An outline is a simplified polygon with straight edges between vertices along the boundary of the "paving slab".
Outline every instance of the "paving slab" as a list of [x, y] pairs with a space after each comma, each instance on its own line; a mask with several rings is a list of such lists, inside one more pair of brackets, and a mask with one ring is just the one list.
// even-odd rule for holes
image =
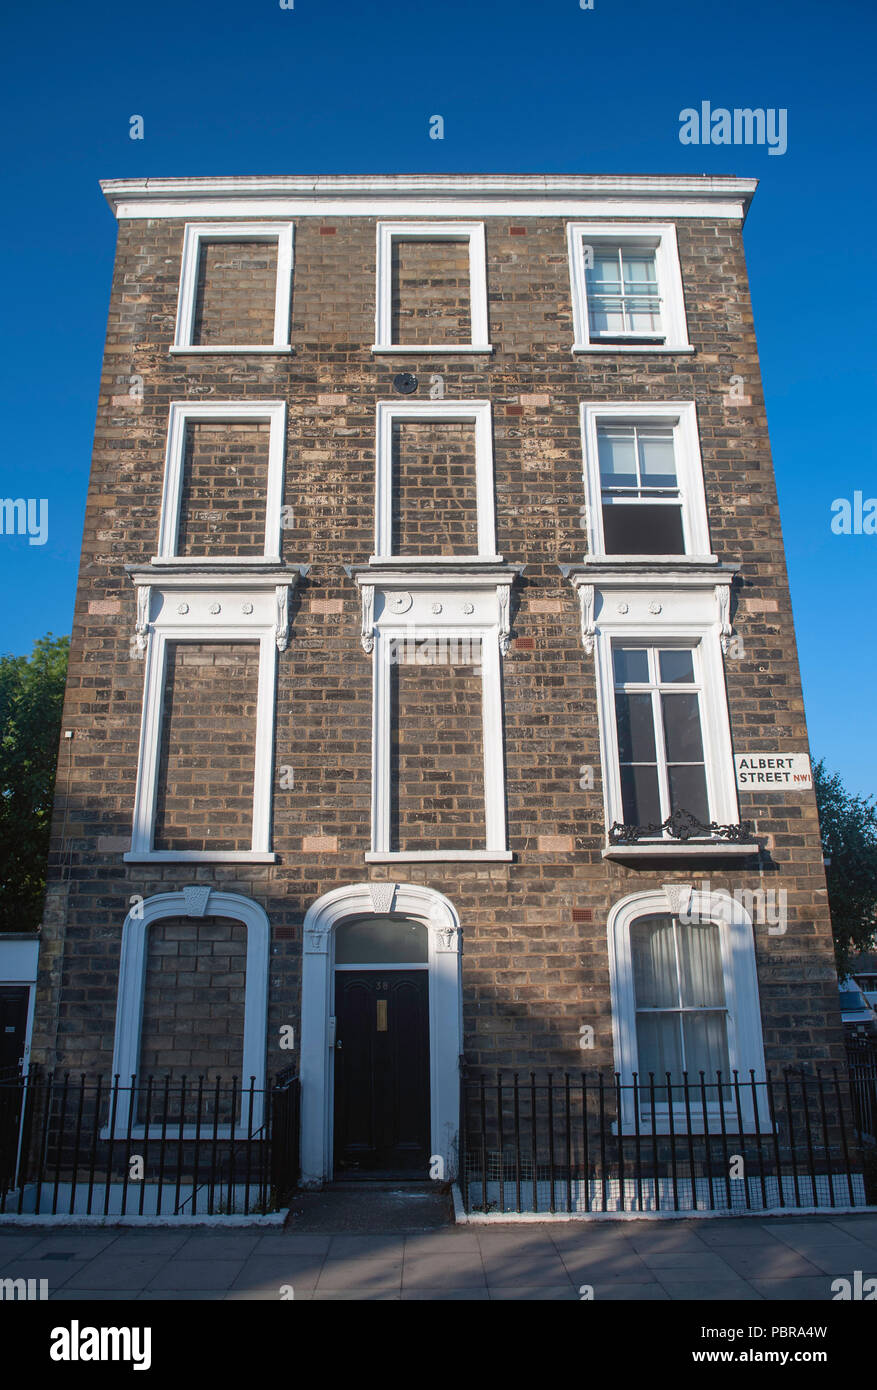
[[402, 1261], [374, 1258], [365, 1255], [355, 1259], [326, 1261], [320, 1273], [317, 1284], [317, 1291], [321, 1292], [358, 1290], [385, 1291], [393, 1289], [400, 1290], [402, 1282]]
[[[104, 1255], [88, 1261], [72, 1274], [66, 1282], [66, 1287], [82, 1289], [84, 1297], [88, 1297], [88, 1290], [95, 1288], [99, 1289], [114, 1288], [131, 1292], [138, 1292], [146, 1288], [158, 1273], [169, 1268], [168, 1261], [161, 1256], [125, 1255]], [[168, 1283], [167, 1287], [173, 1287], [173, 1283]]]
[[762, 1301], [762, 1295], [747, 1282], [741, 1279], [734, 1281], [725, 1279], [692, 1281], [669, 1277], [661, 1277], [660, 1283], [673, 1301]]
[[386, 1235], [337, 1235], [332, 1238], [326, 1258], [331, 1261], [367, 1257], [388, 1260], [402, 1260], [405, 1246], [404, 1237], [394, 1234]]
[[156, 1271], [148, 1287], [180, 1291], [195, 1291], [228, 1290], [234, 1282], [244, 1264], [244, 1260], [176, 1260], [164, 1262], [160, 1271]]
[[451, 1257], [443, 1254], [433, 1255], [421, 1255], [405, 1260], [402, 1278], [402, 1288], [469, 1286], [484, 1287], [488, 1284], [480, 1254]]
[[64, 1232], [41, 1235], [30, 1253], [35, 1258], [47, 1256], [67, 1255], [73, 1258], [92, 1258], [114, 1244], [119, 1239], [120, 1233], [116, 1228], [105, 1231], [94, 1231], [72, 1228]]
[[327, 1255], [333, 1238], [328, 1234], [306, 1234], [281, 1231], [275, 1234], [267, 1234], [259, 1238], [251, 1253], [251, 1257], [266, 1255]]
[[754, 1289], [766, 1300], [793, 1301], [819, 1301], [824, 1302], [832, 1298], [830, 1286], [831, 1280], [827, 1275], [820, 1278], [768, 1279], [753, 1278], [749, 1281]]
[[580, 1297], [578, 1290], [572, 1286], [563, 1284], [553, 1285], [538, 1284], [529, 1286], [516, 1286], [490, 1287], [489, 1296], [491, 1301], [578, 1301]]
[[174, 1259], [211, 1259], [246, 1259], [253, 1251], [261, 1238], [254, 1233], [229, 1233], [212, 1231], [190, 1235], [174, 1255]]
[[4, 1266], [8, 1260], [18, 1257], [30, 1250], [39, 1242], [40, 1238], [38, 1234], [33, 1235], [23, 1234], [0, 1234], [0, 1269]]
[[486, 1287], [469, 1286], [461, 1288], [433, 1288], [429, 1289], [413, 1288], [407, 1288], [403, 1286], [401, 1294], [402, 1301], [489, 1301], [490, 1295]]
[[293, 1254], [278, 1256], [268, 1254], [252, 1256], [243, 1263], [230, 1286], [232, 1290], [259, 1289], [278, 1297], [280, 1288], [290, 1286], [296, 1291], [312, 1291], [316, 1286], [324, 1263], [322, 1255]]
[[812, 1276], [821, 1272], [819, 1267], [791, 1248], [776, 1244], [772, 1246], [743, 1246], [719, 1247], [719, 1251], [727, 1265], [742, 1277], [749, 1279], [756, 1278], [772, 1279], [777, 1278], [791, 1278]]
[[666, 1289], [656, 1282], [646, 1283], [628, 1283], [620, 1281], [616, 1283], [603, 1284], [594, 1286], [594, 1301], [608, 1300], [617, 1301], [670, 1301], [670, 1296]]
[[644, 1263], [659, 1274], [663, 1271], [671, 1271], [676, 1274], [685, 1273], [686, 1277], [702, 1278], [707, 1279], [712, 1278], [733, 1277], [733, 1271], [721, 1255], [714, 1252], [703, 1253], [695, 1251], [675, 1251], [658, 1250], [654, 1251], [643, 1251], [641, 1256]]

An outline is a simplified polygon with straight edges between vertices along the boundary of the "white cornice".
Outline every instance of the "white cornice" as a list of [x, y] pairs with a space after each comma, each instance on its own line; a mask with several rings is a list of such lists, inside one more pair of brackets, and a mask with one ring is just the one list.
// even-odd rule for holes
[[482, 174], [462, 175], [402, 174], [392, 175], [263, 176], [124, 179], [101, 181], [104, 194], [117, 218], [146, 217], [359, 215], [455, 215], [459, 212], [487, 215], [616, 215], [745, 217], [758, 180], [719, 176], [663, 175], [532, 175]]

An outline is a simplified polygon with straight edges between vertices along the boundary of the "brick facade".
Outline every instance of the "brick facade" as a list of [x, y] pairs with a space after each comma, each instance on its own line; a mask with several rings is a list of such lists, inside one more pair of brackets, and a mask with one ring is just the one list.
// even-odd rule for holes
[[[606, 838], [594, 662], [583, 650], [575, 596], [557, 568], [583, 556], [581, 401], [695, 401], [713, 552], [742, 571], [733, 624], [741, 644], [726, 657], [727, 694], [735, 751], [807, 751], [808, 739], [739, 218], [685, 214], [675, 217], [692, 354], [572, 354], [572, 307], [564, 212], [473, 215], [485, 223], [492, 355], [375, 356], [375, 215], [296, 215], [290, 354], [171, 356], [185, 218], [150, 214], [120, 220], [64, 717], [75, 738], [61, 749], [33, 1056], [74, 1069], [109, 1067], [121, 933], [130, 900], [201, 884], [253, 898], [266, 910], [272, 929], [267, 1049], [269, 1071], [287, 1064], [279, 1029], [299, 1018], [303, 918], [310, 904], [330, 889], [371, 879], [426, 884], [450, 898], [461, 918], [465, 1057], [475, 1066], [614, 1067], [606, 930], [609, 908], [631, 892], [708, 878], [715, 890], [787, 890], [789, 919], [784, 935], [755, 924], [766, 1065], [841, 1061], [842, 1043], [817, 813], [812, 792], [740, 791], [740, 816], [754, 820], [763, 845], [760, 861], [634, 865], [602, 858]], [[272, 863], [123, 863], [130, 840], [144, 669], [131, 650], [136, 596], [123, 568], [155, 555], [170, 402], [286, 400], [288, 410], [283, 555], [312, 568], [292, 603], [289, 646], [280, 656], [276, 693]], [[490, 400], [493, 414], [497, 549], [506, 561], [527, 566], [517, 587], [502, 681], [509, 863], [368, 864], [371, 780], [372, 665], [359, 643], [360, 606], [343, 565], [366, 563], [374, 547], [375, 406], [379, 400], [427, 399], [433, 375], [441, 376], [445, 400]], [[480, 813], [477, 680], [469, 666], [396, 669], [402, 724], [396, 751], [400, 847], [435, 845], [448, 834], [473, 844], [468, 818]], [[238, 778], [251, 756], [252, 669], [238, 647], [174, 671], [173, 695], [206, 691], [164, 808], [162, 844], [182, 844], [184, 784], [201, 768], [186, 844], [242, 845], [252, 787]], [[405, 425], [395, 512], [410, 554], [419, 554], [425, 529], [459, 549], [472, 529], [470, 452], [463, 425], [437, 448], [430, 427]], [[223, 243], [207, 254], [196, 341], [272, 341], [272, 246]], [[464, 243], [397, 246], [397, 320], [411, 340], [462, 341], [468, 266]], [[210, 466], [228, 476], [231, 448], [199, 473], [188, 513], [222, 512], [216, 545], [238, 529], [242, 555], [255, 545], [262, 511], [249, 451], [225, 491], [211, 480]], [[230, 1065], [230, 1045], [201, 1007], [189, 1011], [186, 1048], [212, 1072]], [[148, 1055], [162, 1066], [160, 995], [148, 1010]], [[419, 378], [413, 397], [394, 394], [393, 377], [404, 370]], [[595, 1027], [595, 1047], [585, 1058], [577, 1045], [581, 1024]], [[743, 377], [746, 402], [728, 398], [731, 375]], [[425, 459], [433, 469], [434, 491], [426, 498]], [[143, 377], [142, 396], [127, 393], [133, 375]], [[624, 220], [649, 224], [648, 209]]]

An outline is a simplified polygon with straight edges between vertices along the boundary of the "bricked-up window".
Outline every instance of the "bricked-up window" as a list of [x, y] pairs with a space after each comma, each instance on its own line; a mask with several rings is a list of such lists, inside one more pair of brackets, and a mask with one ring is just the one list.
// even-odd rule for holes
[[201, 241], [192, 336], [193, 344], [210, 346], [230, 344], [263, 344], [273, 339], [277, 252], [277, 242]]
[[181, 557], [209, 554], [260, 556], [264, 554], [268, 485], [270, 424], [258, 422], [231, 423], [191, 420], [186, 431], [176, 553]]
[[674, 811], [688, 812], [704, 825], [710, 822], [708, 793], [700, 703], [700, 686], [696, 666], [695, 648], [616, 645], [613, 649], [617, 748], [624, 822], [631, 825], [659, 827]]
[[[247, 929], [242, 922], [233, 919], [169, 917], [150, 924], [147, 934], [146, 963], [138, 1074], [143, 1078], [153, 1075], [157, 1080], [151, 1098], [151, 1121], [162, 1119], [164, 1077], [170, 1077], [168, 1119], [179, 1118], [181, 1078], [209, 1077], [202, 1096], [202, 1119], [212, 1124], [215, 1111], [221, 1124], [232, 1122], [232, 1078], [238, 1078], [238, 1104], [243, 1063], [247, 944]], [[139, 1094], [139, 1123], [146, 1123], [147, 1095], [145, 1085]], [[220, 1106], [216, 1113], [214, 1087], [220, 1078]], [[193, 1120], [191, 1099], [184, 1120]]]
[[159, 851], [245, 851], [251, 849], [253, 834], [253, 793], [256, 746], [256, 713], [259, 678], [259, 646], [254, 642], [169, 642], [167, 648], [164, 700], [155, 807], [154, 848]]
[[281, 556], [286, 410], [284, 401], [217, 402], [194, 405], [186, 402], [172, 402], [170, 408], [165, 473], [157, 559], [182, 564], [188, 561], [221, 565], [229, 558], [260, 560], [277, 563]]
[[688, 340], [682, 281], [674, 223], [568, 223], [568, 241], [574, 326], [573, 351], [662, 351], [687, 352], [692, 350]]
[[184, 233], [176, 333], [173, 352], [256, 352], [289, 350], [290, 304], [293, 249], [293, 232], [291, 223], [226, 223], [187, 224]]
[[581, 411], [588, 541], [590, 554], [637, 561], [638, 557], [686, 555], [712, 559], [695, 404], [691, 402], [650, 404], [645, 402], [630, 404], [582, 404]]
[[415, 345], [437, 343], [472, 343], [471, 329], [468, 240], [415, 241], [396, 238], [392, 246], [392, 337], [394, 343]]
[[381, 401], [377, 408], [376, 510], [375, 557], [411, 556], [447, 559], [468, 558], [501, 558], [496, 556], [493, 455], [491, 409], [489, 401], [445, 401], [421, 402]]
[[387, 223], [377, 225], [376, 320], [376, 340], [372, 351], [416, 352], [491, 352], [488, 330], [484, 224], [480, 223], [407, 222]]
[[393, 534], [396, 538], [395, 549], [398, 555], [443, 555], [478, 554], [478, 534], [475, 425], [473, 421], [433, 421], [399, 420], [393, 426], [392, 494], [393, 500]]
[[481, 656], [480, 641], [460, 643], [445, 638], [396, 643], [391, 674], [391, 718], [392, 738], [390, 754], [391, 847], [394, 851], [481, 850], [485, 840], [485, 825]]

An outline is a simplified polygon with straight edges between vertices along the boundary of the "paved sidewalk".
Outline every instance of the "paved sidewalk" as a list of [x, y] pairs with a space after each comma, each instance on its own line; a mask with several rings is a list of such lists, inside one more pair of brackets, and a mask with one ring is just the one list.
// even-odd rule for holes
[[46, 1234], [40, 1230], [0, 1230], [0, 1278], [47, 1278], [50, 1299], [176, 1300], [275, 1300], [292, 1295], [297, 1300], [578, 1300], [583, 1285], [592, 1286], [594, 1300], [830, 1300], [833, 1278], [877, 1277], [877, 1214], [689, 1221], [598, 1222], [403, 1229], [417, 1223], [416, 1204], [382, 1232], [369, 1234], [296, 1229], [314, 1223], [303, 1208], [282, 1231], [191, 1229], [187, 1231], [67, 1228]]

